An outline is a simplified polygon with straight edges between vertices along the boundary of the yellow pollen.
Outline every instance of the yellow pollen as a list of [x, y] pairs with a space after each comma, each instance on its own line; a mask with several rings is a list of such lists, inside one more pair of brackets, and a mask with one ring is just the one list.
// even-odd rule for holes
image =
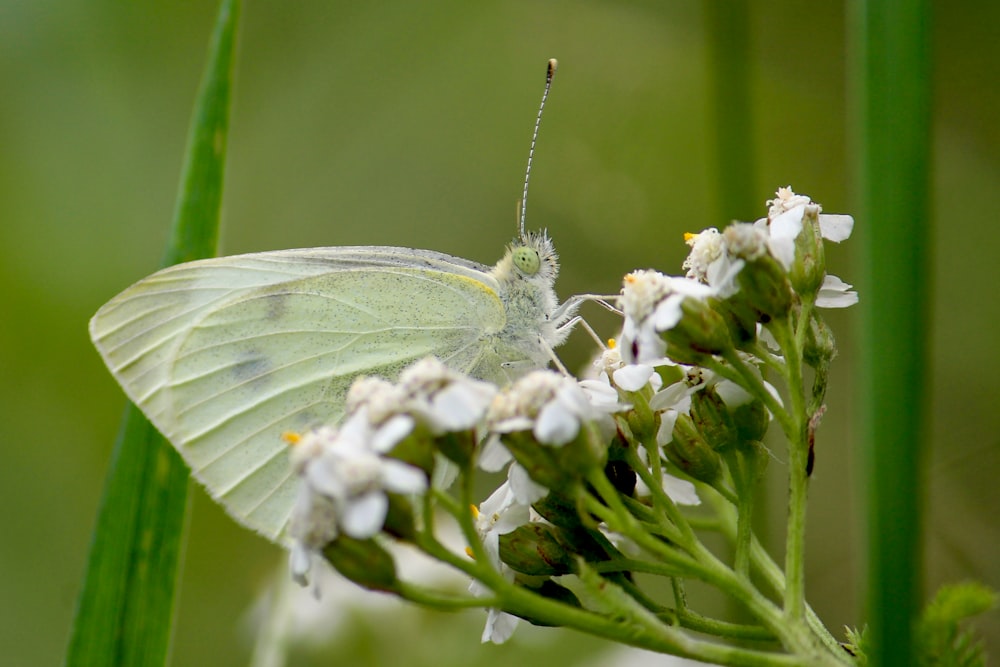
[[473, 550], [468, 546], [465, 547], [465, 552], [469, 558], [473, 559], [474, 561], [475, 557]]
[[698, 236], [698, 234], [693, 233], [685, 232], [683, 236], [685, 242], [689, 242], [690, 241]]
[[472, 513], [474, 519], [476, 519], [479, 517], [480, 513], [478, 509], [475, 505], [470, 505], [470, 509]]
[[607, 341], [607, 345], [609, 350], [613, 350], [617, 347], [617, 343], [616, 339], [610, 337]]
[[294, 432], [288, 431], [282, 433], [280, 437], [287, 445], [293, 446], [299, 443], [302, 439], [301, 434]]

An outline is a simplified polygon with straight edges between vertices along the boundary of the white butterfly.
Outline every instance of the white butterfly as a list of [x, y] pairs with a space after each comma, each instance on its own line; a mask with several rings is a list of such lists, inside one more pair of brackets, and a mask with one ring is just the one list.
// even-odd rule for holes
[[406, 366], [428, 354], [473, 377], [501, 383], [548, 364], [576, 321], [575, 309], [586, 296], [573, 297], [559, 307], [553, 286], [558, 270], [557, 256], [546, 234], [522, 234], [493, 268], [432, 251], [370, 246], [288, 250], [202, 260], [166, 268], [136, 283], [104, 305], [90, 321], [91, 338], [124, 391], [181, 454], [196, 476], [236, 520], [281, 544], [297, 490], [281, 433], [336, 422], [343, 414], [345, 393], [355, 377], [364, 373], [392, 379]]

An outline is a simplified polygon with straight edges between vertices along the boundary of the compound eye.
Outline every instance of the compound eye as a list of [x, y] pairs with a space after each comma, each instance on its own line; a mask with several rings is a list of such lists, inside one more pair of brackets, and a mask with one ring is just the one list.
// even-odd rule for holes
[[524, 245], [513, 250], [512, 257], [513, 262], [525, 275], [532, 276], [537, 274], [540, 269], [540, 257], [537, 251]]

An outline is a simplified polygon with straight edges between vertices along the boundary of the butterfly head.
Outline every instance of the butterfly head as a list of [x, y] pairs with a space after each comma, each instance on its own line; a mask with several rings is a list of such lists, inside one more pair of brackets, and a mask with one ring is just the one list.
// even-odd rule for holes
[[552, 285], [558, 274], [558, 257], [551, 240], [545, 231], [539, 232], [526, 232], [509, 245], [503, 259], [497, 265], [498, 272], [513, 279], [520, 279]]

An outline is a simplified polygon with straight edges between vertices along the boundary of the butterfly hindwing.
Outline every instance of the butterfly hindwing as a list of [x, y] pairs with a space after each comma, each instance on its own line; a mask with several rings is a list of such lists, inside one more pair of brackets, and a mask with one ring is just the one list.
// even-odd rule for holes
[[362, 373], [392, 378], [413, 361], [433, 353], [455, 369], [477, 374], [477, 369], [499, 367], [488, 337], [504, 327], [505, 316], [495, 282], [485, 267], [437, 253], [392, 248], [362, 247], [283, 251], [205, 260], [168, 268], [128, 288], [100, 310], [91, 322], [92, 339], [128, 395], [182, 454], [194, 474], [237, 520], [279, 542], [294, 501], [295, 487], [280, 434], [336, 421], [343, 413], [343, 398], [353, 378]]

